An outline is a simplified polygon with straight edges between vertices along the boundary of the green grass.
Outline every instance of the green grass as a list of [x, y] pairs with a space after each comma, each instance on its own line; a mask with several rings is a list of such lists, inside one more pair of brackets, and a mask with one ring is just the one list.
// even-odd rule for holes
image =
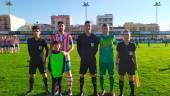
[[[139, 75], [141, 83], [141, 87], [138, 89], [136, 89], [136, 92], [137, 96], [170, 96], [170, 82], [169, 84], [170, 78], [170, 47], [166, 47], [165, 48], [163, 44], [151, 44], [151, 47], [147, 47], [146, 43], [139, 46], [141, 47], [137, 49], [137, 61], [139, 65]], [[0, 96], [23, 96], [24, 92], [28, 89], [28, 64], [27, 60], [29, 59], [26, 45], [21, 45], [21, 51], [20, 53], [10, 54], [0, 54]], [[79, 92], [79, 62], [80, 60], [75, 47], [72, 53], [71, 52], [72, 67], [72, 71], [74, 79], [73, 86], [73, 96], [76, 96]], [[37, 72], [34, 87], [34, 91], [33, 96], [44, 96], [44, 92], [43, 83], [41, 76], [37, 69]], [[86, 75], [85, 84], [85, 92], [87, 95], [91, 95], [93, 93], [93, 89], [91, 81], [90, 76], [89, 74]], [[125, 89], [124, 87], [125, 96], [129, 96], [129, 90], [128, 79], [126, 75]], [[118, 93], [118, 76], [116, 70], [115, 71], [115, 81], [114, 88], [116, 92], [117, 95]], [[106, 78], [105, 86], [107, 93], [109, 90], [109, 85], [108, 74], [104, 77]], [[63, 92], [67, 91], [67, 81], [65, 77], [63, 80]], [[49, 74], [48, 76], [49, 84], [49, 89], [51, 89], [51, 79]], [[98, 91], [100, 91], [99, 78], [99, 74], [97, 75], [98, 84], [97, 82], [98, 87]]]

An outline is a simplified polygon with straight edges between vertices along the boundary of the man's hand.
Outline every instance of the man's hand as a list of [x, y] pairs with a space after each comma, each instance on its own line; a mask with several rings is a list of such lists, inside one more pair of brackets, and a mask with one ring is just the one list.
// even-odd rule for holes
[[46, 56], [44, 60], [44, 66], [46, 63]]
[[135, 70], [139, 69], [138, 68], [138, 64], [135, 64]]
[[62, 53], [65, 57], [68, 53], [68, 52], [62, 51]]
[[116, 67], [117, 71], [119, 71], [118, 62], [116, 62]]

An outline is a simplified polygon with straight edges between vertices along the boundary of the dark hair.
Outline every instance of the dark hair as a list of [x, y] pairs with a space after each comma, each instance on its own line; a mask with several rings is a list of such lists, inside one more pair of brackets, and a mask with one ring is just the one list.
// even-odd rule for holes
[[58, 24], [59, 25], [60, 24], [64, 24], [64, 22], [63, 21], [59, 21]]
[[128, 31], [129, 33], [131, 32], [127, 29], [126, 28], [123, 32], [123, 34], [127, 33]]
[[53, 45], [57, 44], [61, 44], [61, 41], [55, 41], [51, 44]]
[[87, 20], [86, 22], [85, 20], [85, 24], [91, 24], [91, 21]]
[[101, 26], [103, 27], [107, 27], [109, 25], [105, 23]]
[[39, 26], [35, 25], [33, 27], [32, 25], [32, 30], [39, 29], [40, 29]]

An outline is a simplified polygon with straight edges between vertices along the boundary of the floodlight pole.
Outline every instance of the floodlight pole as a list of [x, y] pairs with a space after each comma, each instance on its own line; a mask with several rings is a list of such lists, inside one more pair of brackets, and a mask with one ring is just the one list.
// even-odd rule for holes
[[87, 20], [87, 7], [89, 7], [90, 6], [88, 2], [84, 2], [82, 6], [85, 7], [85, 20]]
[[6, 6], [8, 6], [8, 13], [10, 16], [11, 12], [11, 6], [13, 5], [11, 1], [12, 0], [8, 0], [6, 3]]
[[156, 3], [152, 6], [155, 6], [156, 10], [155, 21], [156, 24], [158, 24], [158, 7], [161, 6], [160, 2], [154, 2]]

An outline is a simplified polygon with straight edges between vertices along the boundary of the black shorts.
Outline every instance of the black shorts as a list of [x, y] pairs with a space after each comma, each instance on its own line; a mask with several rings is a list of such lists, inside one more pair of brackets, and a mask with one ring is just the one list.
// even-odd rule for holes
[[96, 74], [97, 73], [96, 68], [96, 58], [94, 58], [90, 60], [82, 60], [81, 58], [80, 65], [80, 74], [86, 74], [86, 73], [89, 67], [90, 74]]
[[8, 48], [8, 45], [4, 45], [5, 48]]
[[32, 61], [31, 59], [29, 66], [29, 74], [36, 74], [36, 70], [38, 67], [40, 74], [46, 73], [46, 71], [45, 64], [42, 62]]
[[12, 45], [10, 45], [10, 47], [15, 47]]
[[4, 48], [4, 45], [1, 45], [1, 48]]
[[6, 45], [7, 48], [11, 47], [9, 46], [11, 45]]
[[18, 47], [18, 44], [15, 44], [15, 47]]
[[129, 75], [135, 75], [135, 65], [133, 64], [119, 64], [118, 68], [119, 66], [119, 75], [125, 75], [127, 73]]

